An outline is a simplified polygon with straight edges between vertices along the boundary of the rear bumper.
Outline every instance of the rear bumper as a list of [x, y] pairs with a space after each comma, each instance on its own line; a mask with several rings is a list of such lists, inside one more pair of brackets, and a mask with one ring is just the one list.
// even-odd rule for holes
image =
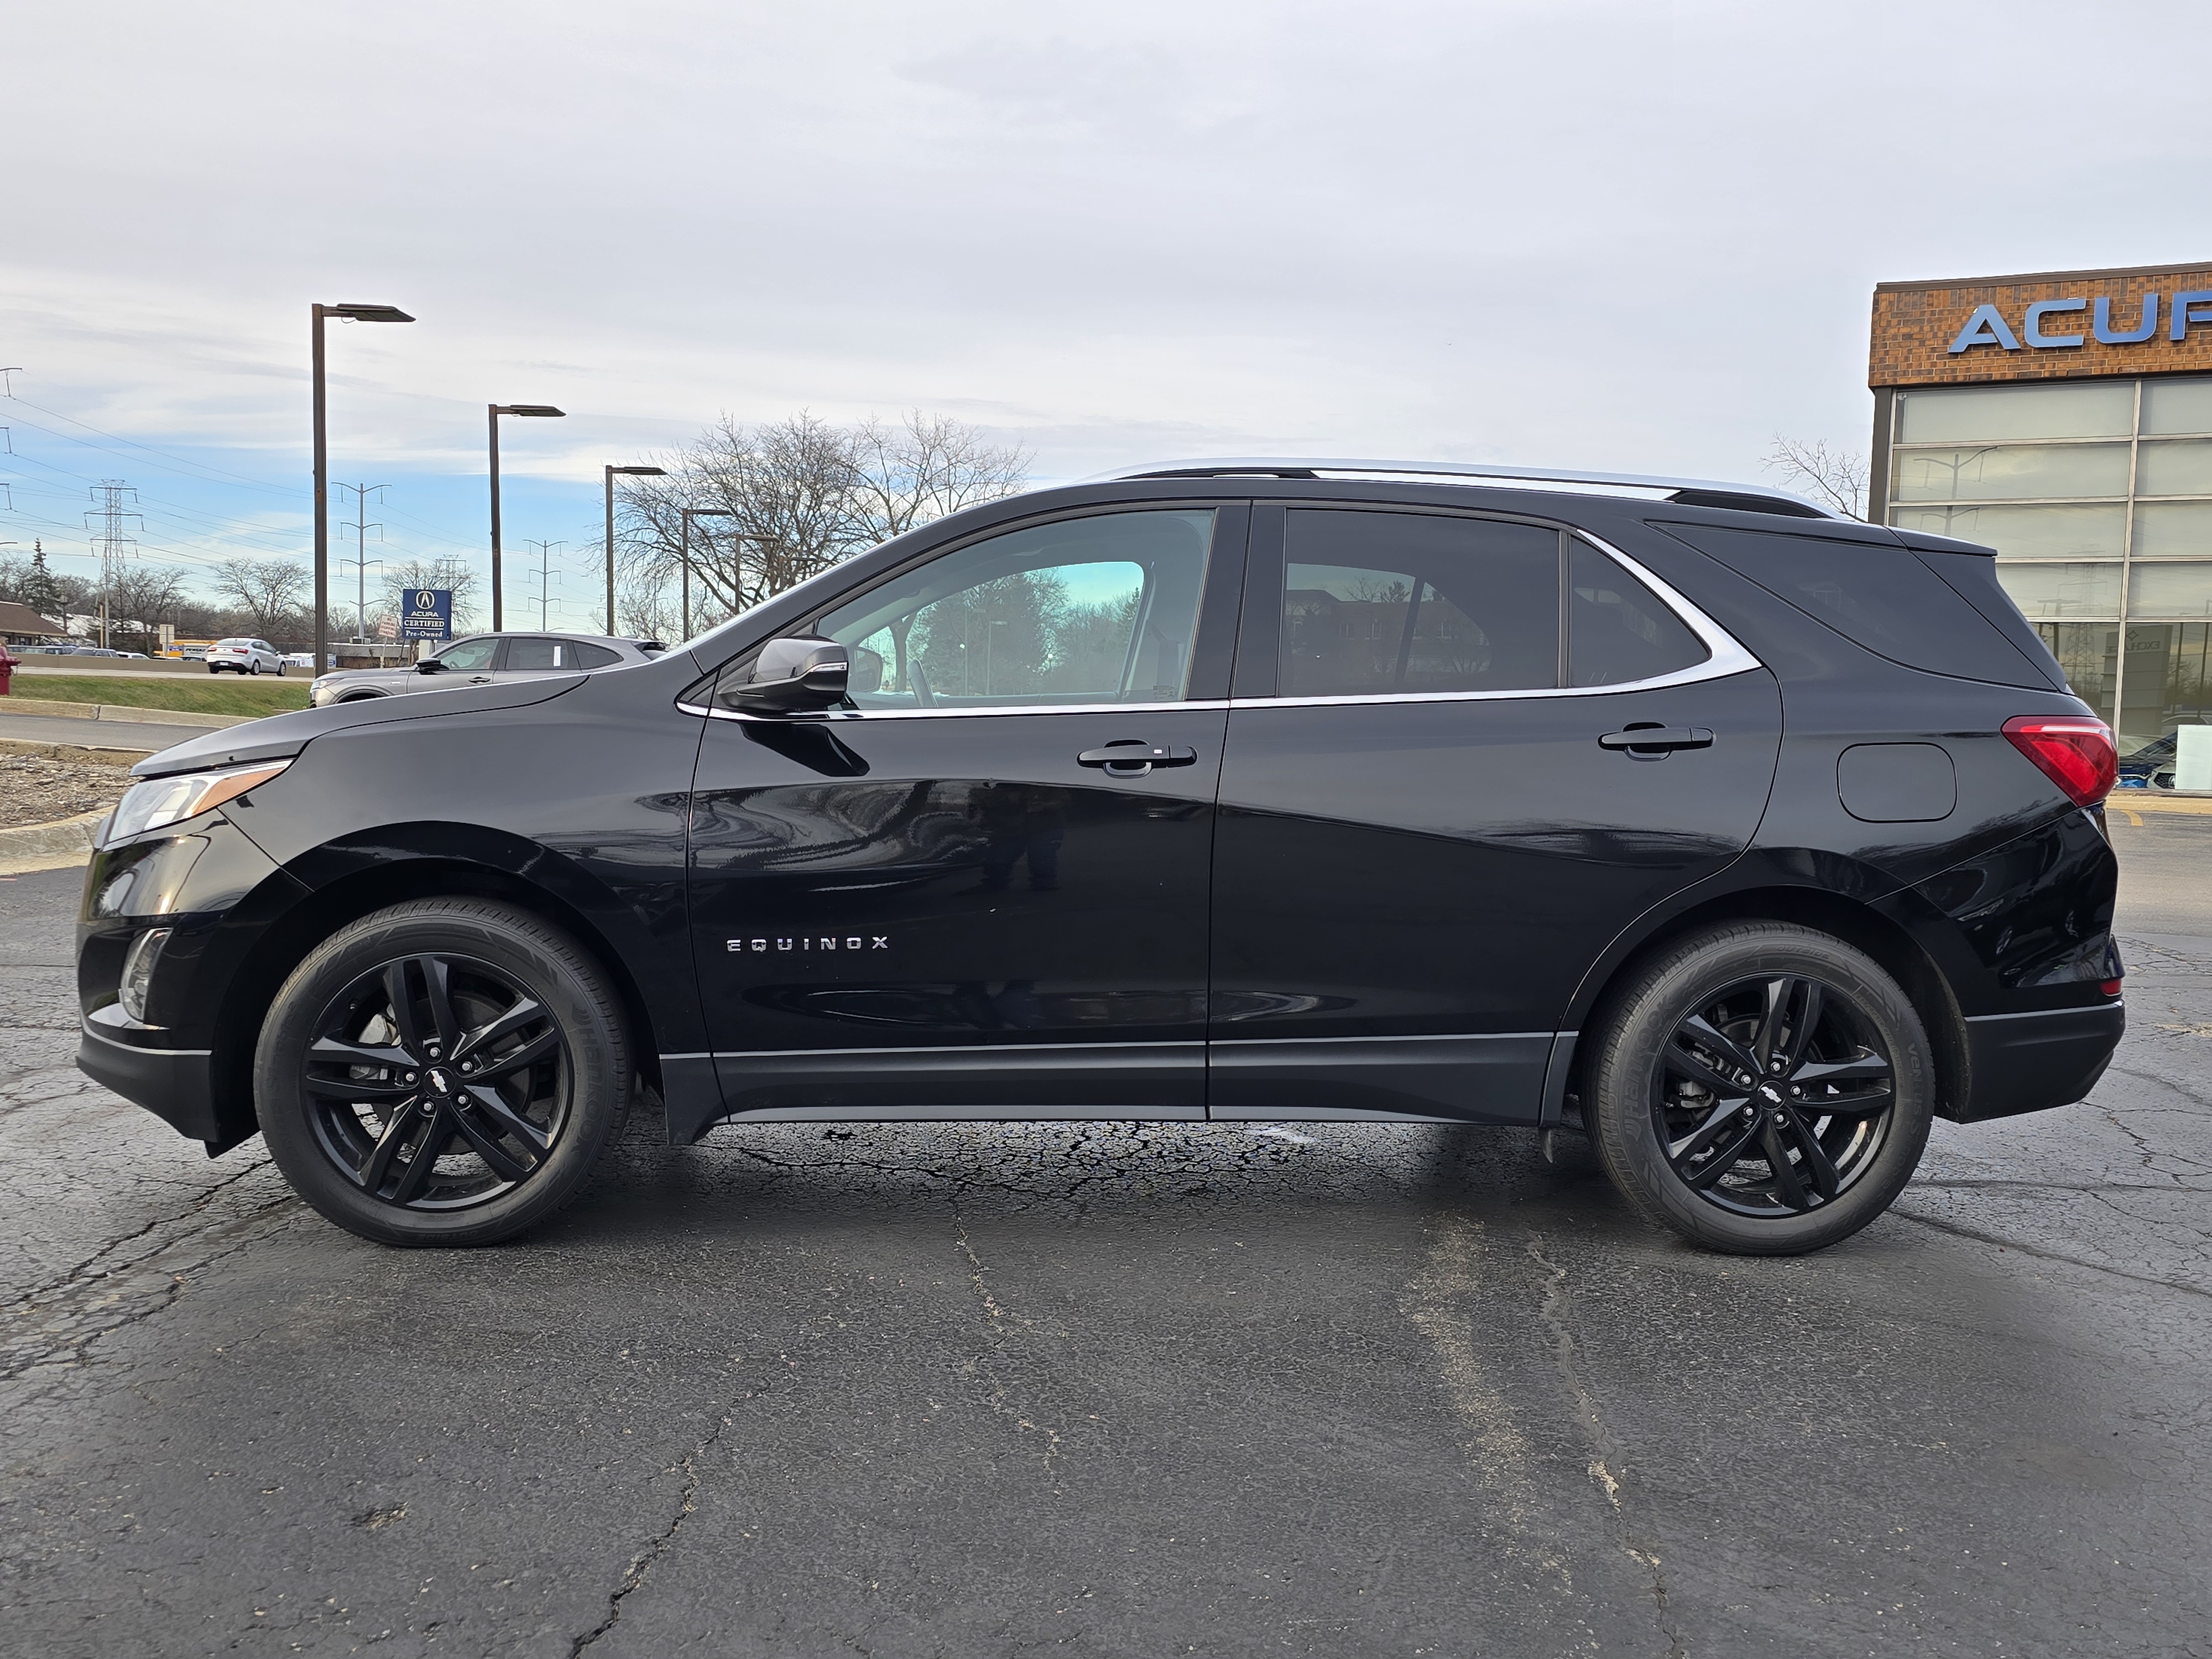
[[88, 1021], [81, 1024], [81, 1040], [76, 1060], [77, 1068], [100, 1084], [158, 1115], [184, 1135], [209, 1143], [212, 1149], [222, 1138], [212, 1099], [212, 1057], [210, 1050], [140, 1048], [96, 1031]]
[[1966, 1022], [1970, 1088], [1954, 1121], [1973, 1122], [2063, 1106], [2082, 1100], [2102, 1076], [2124, 1031], [2124, 1004], [2117, 1000], [2093, 1007], [1969, 1018]]

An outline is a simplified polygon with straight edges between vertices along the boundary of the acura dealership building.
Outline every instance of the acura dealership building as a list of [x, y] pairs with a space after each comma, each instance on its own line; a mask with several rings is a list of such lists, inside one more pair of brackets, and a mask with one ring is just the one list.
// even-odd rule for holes
[[1869, 372], [1876, 404], [1869, 502], [1876, 522], [1964, 538], [1996, 549], [2000, 579], [2057, 655], [2075, 690], [2116, 728], [2123, 757], [2170, 735], [2178, 725], [2212, 721], [2212, 264], [1881, 283], [1874, 299]]

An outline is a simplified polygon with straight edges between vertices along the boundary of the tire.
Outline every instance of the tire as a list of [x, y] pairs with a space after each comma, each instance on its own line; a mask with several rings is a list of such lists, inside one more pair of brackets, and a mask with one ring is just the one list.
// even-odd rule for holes
[[285, 676], [287, 665], [280, 663], [276, 669], [276, 677], [282, 678]]
[[217, 665], [209, 664], [206, 670], [211, 676], [220, 672]]
[[[618, 1000], [599, 964], [568, 935], [525, 910], [489, 900], [445, 897], [398, 904], [347, 924], [310, 953], [281, 988], [260, 1033], [254, 1068], [255, 1102], [270, 1152], [295, 1191], [327, 1218], [365, 1238], [391, 1245], [460, 1247], [491, 1244], [519, 1235], [558, 1212], [580, 1192], [627, 1115], [631, 1062]], [[310, 1051], [319, 1040], [393, 1060], [352, 1064]], [[403, 1016], [389, 989], [396, 971], [408, 1008]], [[447, 994], [442, 1017], [432, 984], [434, 969]]]
[[261, 665], [258, 659], [250, 661], [245, 672], [252, 676], [258, 677], [262, 672]]
[[1795, 1255], [1825, 1248], [1854, 1233], [1887, 1208], [1917, 1168], [1933, 1118], [1934, 1076], [1929, 1042], [1919, 1016], [1896, 981], [1868, 956], [1834, 937], [1790, 923], [1752, 922], [1718, 927], [1671, 945], [1612, 995], [1584, 1075], [1583, 1110], [1598, 1155], [1613, 1184], [1644, 1217], [1715, 1251], [1757, 1255]]

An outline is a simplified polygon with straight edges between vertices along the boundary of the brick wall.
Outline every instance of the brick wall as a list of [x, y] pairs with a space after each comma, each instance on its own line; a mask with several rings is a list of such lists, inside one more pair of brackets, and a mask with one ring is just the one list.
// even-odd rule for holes
[[[2212, 322], [2196, 323], [2179, 343], [2170, 338], [2173, 295], [2181, 291], [2212, 291], [2212, 264], [2178, 268], [2052, 273], [1980, 279], [1881, 283], [1875, 290], [1869, 355], [1869, 386], [1930, 386], [2187, 372], [2212, 373]], [[2045, 319], [2045, 332], [2087, 336], [2081, 347], [2034, 349], [2024, 343], [2025, 307], [2039, 300], [2086, 298], [2090, 307]], [[2016, 351], [1982, 343], [1954, 356], [1948, 349], [1984, 302], [1995, 305], [2021, 345]], [[2161, 295], [2158, 325], [2151, 338], [2136, 344], [2105, 344], [2095, 340], [2092, 325], [2096, 299], [2109, 295], [2112, 330], [2130, 332], [2141, 325], [2143, 295], [2152, 291]]]

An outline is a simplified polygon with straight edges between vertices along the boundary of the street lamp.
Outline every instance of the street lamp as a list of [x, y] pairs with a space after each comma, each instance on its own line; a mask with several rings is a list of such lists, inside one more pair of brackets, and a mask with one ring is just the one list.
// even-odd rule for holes
[[325, 377], [325, 319], [329, 317], [356, 322], [411, 323], [416, 319], [392, 306], [368, 304], [315, 305], [311, 305], [313, 503], [314, 514], [314, 674], [320, 674], [329, 668], [327, 617], [328, 595], [327, 444]]
[[563, 417], [566, 412], [554, 406], [533, 404], [501, 405], [489, 404], [489, 445], [492, 630], [496, 634], [502, 627], [501, 511], [499, 460], [498, 418], [502, 415], [521, 417]]
[[616, 593], [613, 519], [613, 480], [616, 476], [665, 477], [665, 469], [652, 465], [608, 465], [605, 467], [606, 593], [606, 632], [609, 636], [616, 635]]
[[682, 522], [681, 547], [681, 623], [683, 638], [688, 641], [691, 636], [690, 613], [690, 576], [689, 553], [691, 519], [699, 516], [738, 516], [733, 509], [686, 508], [680, 509]]

